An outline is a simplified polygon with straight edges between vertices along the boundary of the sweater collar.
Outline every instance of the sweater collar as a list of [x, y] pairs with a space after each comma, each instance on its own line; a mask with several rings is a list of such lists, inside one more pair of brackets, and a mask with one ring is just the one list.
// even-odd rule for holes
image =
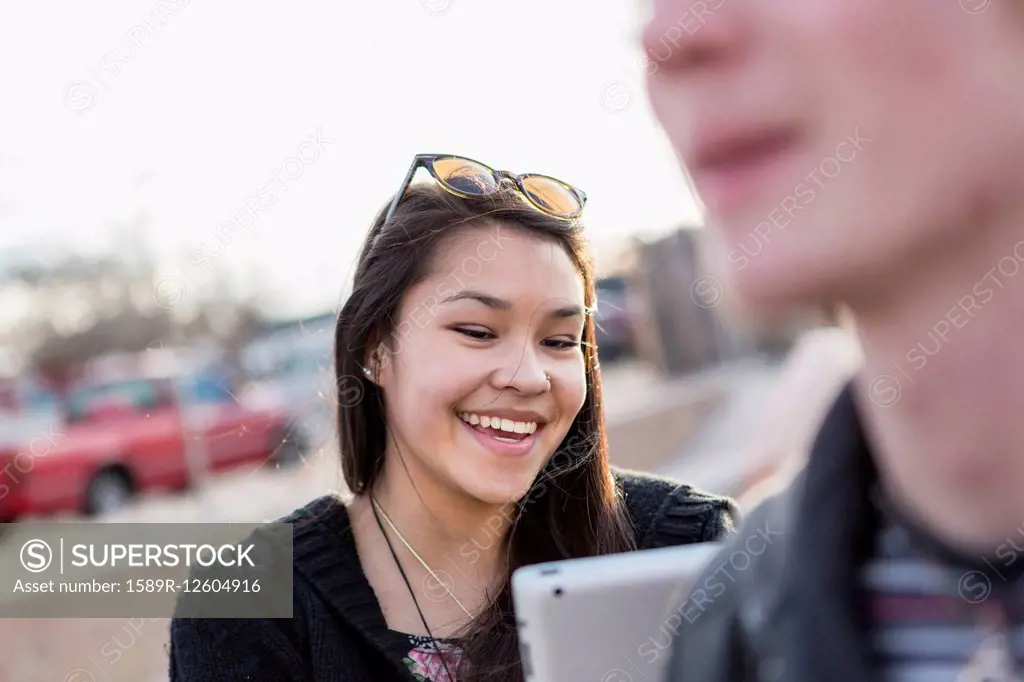
[[835, 401], [813, 445], [801, 486], [795, 490], [791, 569], [786, 592], [794, 603], [794, 638], [790, 638], [792, 660], [800, 672], [799, 679], [872, 680], [865, 615], [859, 597], [859, 570], [871, 550], [876, 513], [870, 501], [870, 491], [877, 474], [858, 413], [852, 384], [846, 386]]
[[403, 674], [408, 676], [408, 670], [387, 653], [392, 636], [375, 594], [362, 569], [347, 509], [340, 499], [325, 495], [306, 506], [302, 515], [295, 519], [293, 529], [294, 568], [319, 596], [324, 603], [354, 629], [360, 636]]

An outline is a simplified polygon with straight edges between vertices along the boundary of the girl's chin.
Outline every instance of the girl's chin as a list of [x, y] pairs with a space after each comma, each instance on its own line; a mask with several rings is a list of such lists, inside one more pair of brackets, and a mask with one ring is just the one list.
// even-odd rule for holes
[[534, 487], [532, 485], [535, 475], [518, 480], [502, 481], [501, 484], [484, 487], [467, 482], [463, 490], [466, 495], [481, 503], [494, 506], [516, 503], [529, 498]]

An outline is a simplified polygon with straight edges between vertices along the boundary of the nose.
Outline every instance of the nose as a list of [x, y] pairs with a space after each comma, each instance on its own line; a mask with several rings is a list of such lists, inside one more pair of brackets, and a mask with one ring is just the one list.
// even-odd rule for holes
[[740, 10], [735, 6], [742, 4], [742, 0], [654, 0], [652, 17], [643, 30], [642, 47], [648, 63], [647, 74], [678, 72], [712, 64], [726, 57], [738, 43]]
[[524, 395], [537, 395], [550, 390], [550, 383], [540, 357], [534, 350], [527, 348], [511, 355], [508, 361], [494, 375], [495, 387], [501, 390], [512, 389]]

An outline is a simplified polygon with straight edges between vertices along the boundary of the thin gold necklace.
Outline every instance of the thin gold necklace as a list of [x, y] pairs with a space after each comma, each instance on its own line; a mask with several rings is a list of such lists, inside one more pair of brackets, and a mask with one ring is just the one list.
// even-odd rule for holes
[[460, 608], [469, 618], [473, 617], [469, 610], [465, 607], [448, 586], [440, 579], [436, 573], [419, 554], [404, 537], [375, 498], [371, 496], [371, 503], [377, 509], [388, 525], [402, 543], [435, 581], [440, 584], [448, 595]]

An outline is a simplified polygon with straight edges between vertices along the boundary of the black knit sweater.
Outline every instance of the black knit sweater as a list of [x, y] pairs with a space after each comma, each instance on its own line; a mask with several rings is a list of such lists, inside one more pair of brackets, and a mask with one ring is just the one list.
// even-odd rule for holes
[[[335, 497], [321, 497], [281, 520], [293, 523], [294, 581], [293, 619], [240, 620], [222, 619], [174, 619], [171, 625], [170, 680], [188, 682], [284, 681], [407, 682], [414, 678], [394, 653], [394, 633], [389, 630], [371, 586], [362, 571], [346, 509]], [[672, 481], [618, 470], [615, 474], [621, 485], [640, 549], [716, 540], [733, 530], [735, 510], [731, 501]]]

